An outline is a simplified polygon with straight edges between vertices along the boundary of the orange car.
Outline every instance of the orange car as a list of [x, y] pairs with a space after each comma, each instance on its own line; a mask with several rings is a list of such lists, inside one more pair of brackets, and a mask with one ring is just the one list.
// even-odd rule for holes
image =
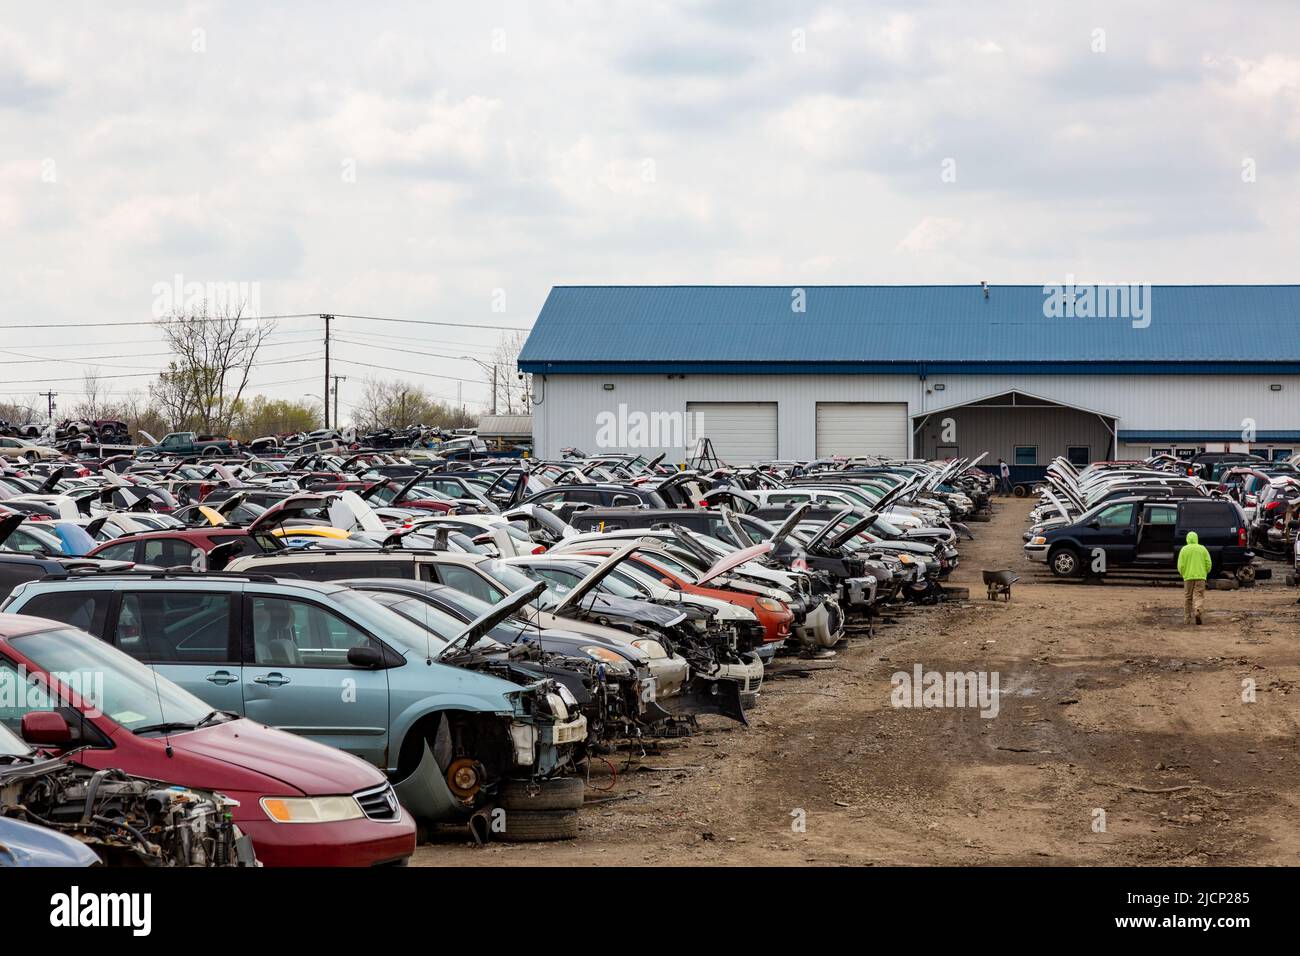
[[[743, 591], [713, 586], [709, 584], [731, 568], [753, 558], [752, 552], [764, 547], [759, 545], [735, 554], [732, 561], [723, 562], [706, 572], [697, 572], [652, 550], [636, 551], [627, 559], [644, 571], [657, 577], [667, 586], [690, 594], [717, 599], [748, 609], [753, 613], [764, 630], [763, 643], [781, 642], [789, 638], [795, 616], [785, 604], [772, 598]], [[606, 557], [613, 552], [613, 548], [593, 547], [579, 552]]]

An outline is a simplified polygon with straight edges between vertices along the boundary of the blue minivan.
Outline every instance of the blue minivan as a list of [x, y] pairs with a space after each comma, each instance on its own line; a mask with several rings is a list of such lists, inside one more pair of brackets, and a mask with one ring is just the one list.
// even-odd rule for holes
[[[587, 737], [586, 721], [569, 689], [550, 679], [524, 685], [439, 662], [452, 643], [351, 588], [329, 583], [224, 574], [100, 575], [19, 585], [2, 610], [64, 621], [109, 642], [218, 709], [328, 744], [364, 759], [387, 772], [403, 805], [419, 820], [468, 818], [510, 780], [543, 781], [568, 769]], [[484, 632], [530, 597], [520, 592], [495, 606], [488, 618], [467, 625], [466, 634]]]

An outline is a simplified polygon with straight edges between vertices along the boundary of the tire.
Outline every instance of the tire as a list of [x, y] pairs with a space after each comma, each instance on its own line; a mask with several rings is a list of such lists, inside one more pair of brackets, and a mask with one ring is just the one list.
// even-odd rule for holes
[[581, 777], [571, 776], [535, 782], [514, 780], [504, 781], [495, 804], [507, 810], [528, 811], [575, 810], [583, 805], [585, 790], [585, 782]]
[[1074, 548], [1068, 546], [1059, 548], [1051, 553], [1048, 558], [1048, 564], [1053, 575], [1064, 578], [1080, 576], [1082, 567], [1082, 558]]
[[505, 810], [504, 829], [500, 837], [506, 842], [542, 842], [575, 839], [578, 835], [578, 813], [575, 809], [537, 811]]
[[1244, 565], [1236, 569], [1235, 575], [1238, 582], [1243, 586], [1252, 586], [1255, 582], [1255, 569], [1253, 565]]
[[1024, 485], [1016, 485], [1013, 489], [1013, 495], [1019, 498], [1023, 498], [1027, 496], [1028, 492]]

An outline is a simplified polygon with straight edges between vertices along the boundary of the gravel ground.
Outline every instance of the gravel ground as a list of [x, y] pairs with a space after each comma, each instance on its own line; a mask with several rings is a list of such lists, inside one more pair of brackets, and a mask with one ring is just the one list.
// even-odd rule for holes
[[[892, 613], [871, 638], [859, 633], [830, 661], [778, 661], [747, 728], [710, 717], [691, 739], [666, 743], [652, 754], [621, 754], [593, 771], [578, 840], [557, 844], [474, 846], [454, 836], [418, 848], [415, 865], [1042, 864], [1295, 865], [1300, 862], [1296, 702], [1290, 696], [1299, 681], [1297, 592], [1276, 580], [1249, 589], [1208, 592], [1205, 626], [1183, 626], [1181, 587], [1136, 576], [1102, 584], [1060, 583], [1023, 559], [1020, 535], [1030, 503], [1008, 498], [961, 548], [963, 563], [949, 584], [971, 587], [972, 599]], [[976, 708], [896, 708], [891, 705], [891, 675], [920, 663], [925, 670], [997, 672], [1000, 690], [997, 716], [982, 717]], [[1007, 567], [1023, 575], [1009, 604], [984, 601], [979, 569]], [[1255, 701], [1242, 701], [1245, 681], [1254, 682]]]

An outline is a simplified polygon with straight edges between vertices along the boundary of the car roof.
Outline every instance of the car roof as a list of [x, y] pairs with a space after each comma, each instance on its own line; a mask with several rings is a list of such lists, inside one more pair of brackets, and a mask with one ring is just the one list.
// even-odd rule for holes
[[67, 577], [57, 576], [26, 582], [28, 589], [34, 591], [88, 589], [116, 589], [122, 587], [176, 590], [178, 586], [216, 587], [229, 584], [276, 585], [325, 594], [347, 589], [342, 585], [329, 581], [321, 581], [292, 577], [281, 578], [268, 575], [221, 571], [198, 573], [186, 571], [171, 571], [157, 573], [131, 572], [90, 574]]
[[28, 615], [0, 613], [0, 639], [7, 639], [56, 628], [65, 628], [70, 626], [62, 622]]

